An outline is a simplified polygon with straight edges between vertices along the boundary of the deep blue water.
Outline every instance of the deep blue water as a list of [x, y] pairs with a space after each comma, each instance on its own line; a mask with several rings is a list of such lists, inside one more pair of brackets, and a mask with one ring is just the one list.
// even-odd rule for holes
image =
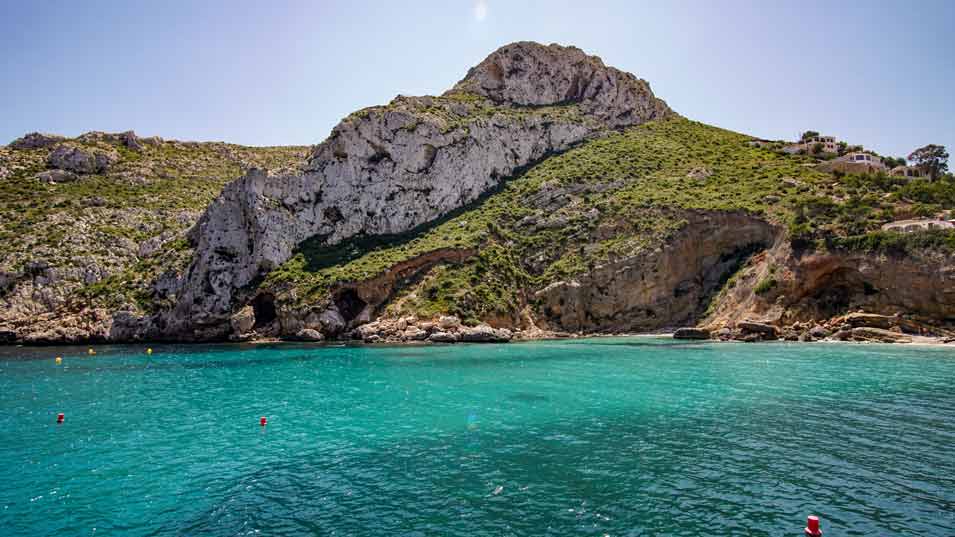
[[[620, 338], [519, 344], [402, 347], [258, 346], [157, 346], [149, 357], [141, 346], [97, 347], [98, 355], [87, 358], [85, 348], [0, 348], [0, 536], [160, 535], [488, 535], [801, 535], [807, 514], [819, 514], [826, 535], [955, 535], [955, 348], [818, 344], [685, 344], [654, 338]], [[55, 424], [57, 412], [65, 412], [64, 424]]]

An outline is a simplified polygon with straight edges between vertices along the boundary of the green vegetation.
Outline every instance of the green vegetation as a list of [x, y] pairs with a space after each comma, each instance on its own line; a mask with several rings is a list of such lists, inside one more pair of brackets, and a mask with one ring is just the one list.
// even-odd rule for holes
[[935, 181], [894, 177], [881, 173], [841, 175], [833, 176], [831, 187], [826, 190], [826, 195], [807, 194], [796, 196], [788, 200], [793, 215], [788, 223], [790, 235], [796, 240], [805, 243], [828, 240], [834, 237], [857, 236], [877, 231], [882, 224], [895, 220], [919, 217], [930, 217], [955, 206], [955, 181], [946, 175]]
[[[534, 303], [533, 292], [553, 283], [573, 279], [600, 266], [660, 249], [692, 219], [694, 211], [742, 211], [788, 229], [791, 239], [803, 247], [900, 254], [928, 248], [955, 250], [955, 234], [946, 231], [903, 235], [878, 231], [881, 225], [892, 220], [932, 214], [955, 207], [955, 179], [945, 174], [934, 181], [912, 180], [880, 174], [847, 175], [816, 172], [817, 158], [781, 153], [781, 143], [751, 145], [747, 136], [679, 118], [651, 123], [598, 138], [534, 166], [473, 203], [424, 226], [396, 236], [356, 237], [328, 248], [319, 236], [300, 244], [293, 257], [258, 284], [298, 307], [322, 303], [338, 284], [373, 279], [399, 263], [432, 254], [439, 264], [406, 285], [390, 306], [396, 314], [411, 312], [427, 315], [450, 312], [469, 322], [519, 315], [522, 307]], [[107, 173], [60, 184], [45, 184], [34, 177], [45, 168], [48, 149], [16, 151], [0, 147], [0, 270], [15, 270], [38, 259], [57, 267], [95, 267], [106, 279], [74, 285], [77, 303], [113, 307], [131, 305], [148, 312], [165, 304], [148, 291], [148, 284], [165, 271], [184, 269], [192, 253], [184, 233], [225, 184], [253, 166], [270, 169], [297, 167], [308, 148], [249, 148], [219, 143], [149, 143], [139, 152], [112, 143], [121, 158]], [[583, 121], [576, 106], [504, 108], [465, 92], [430, 98], [399, 98], [386, 106], [362, 110], [349, 117], [356, 121], [370, 114], [406, 111], [410, 119], [404, 129], [415, 130], [423, 121], [443, 130], [465, 128], [500, 114], [547, 120]], [[778, 283], [772, 273], [757, 284], [757, 293], [769, 293]], [[108, 141], [73, 141], [100, 147]], [[143, 244], [156, 252], [139, 256]]]
[[[745, 136], [683, 119], [675, 119], [647, 124], [592, 141], [537, 165], [477, 202], [442, 219], [398, 237], [358, 238], [328, 249], [318, 241], [305, 243], [291, 260], [268, 276], [262, 285], [301, 305], [323, 301], [337, 284], [371, 279], [399, 262], [444, 249], [475, 251], [464, 263], [440, 265], [409, 287], [389, 307], [394, 314], [413, 313], [429, 316], [447, 311], [471, 322], [504, 316], [514, 318], [525, 303], [533, 303], [533, 291], [593, 270], [597, 266], [658, 248], [687, 224], [688, 211], [745, 211], [787, 228], [794, 241], [806, 247], [899, 252], [922, 248], [950, 248], [950, 234], [900, 236], [878, 232], [880, 225], [897, 218], [930, 213], [955, 205], [955, 183], [948, 181], [913, 181], [881, 174], [835, 175], [815, 171], [816, 158], [782, 154], [777, 146], [753, 147]], [[772, 272], [755, 287], [759, 294], [769, 293], [778, 283]]]
[[940, 178], [948, 169], [948, 162], [949, 154], [944, 146], [933, 144], [929, 144], [914, 151], [908, 156], [908, 160], [913, 162], [917, 166], [933, 180]]
[[[121, 158], [102, 175], [85, 175], [72, 182], [49, 184], [36, 179], [36, 174], [46, 169], [47, 158], [52, 148], [21, 150], [0, 147], [0, 270], [16, 271], [31, 261], [42, 261], [60, 269], [61, 278], [71, 270], [79, 274], [91, 269], [110, 276], [89, 285], [66, 275], [68, 286], [78, 289], [75, 300], [92, 305], [149, 305], [150, 299], [145, 290], [150, 281], [165, 270], [182, 268], [188, 261], [190, 251], [183, 235], [226, 183], [238, 177], [251, 166], [272, 169], [294, 167], [305, 158], [307, 147], [252, 148], [220, 143], [143, 141], [141, 150], [129, 149], [114, 139], [83, 137], [69, 142], [81, 147], [107, 149], [119, 154]], [[156, 254], [148, 259], [138, 259], [139, 244], [159, 235], [163, 237]]]
[[409, 131], [413, 131], [424, 122], [434, 125], [442, 132], [448, 132], [459, 129], [467, 129], [474, 121], [486, 121], [496, 117], [505, 117], [509, 119], [538, 119], [552, 121], [566, 121], [580, 124], [590, 121], [589, 117], [581, 113], [577, 104], [542, 106], [501, 106], [482, 96], [459, 91], [440, 96], [412, 97], [399, 96], [386, 105], [368, 107], [354, 112], [345, 118], [344, 122], [364, 120], [370, 116], [392, 112], [403, 112], [408, 114], [408, 123], [400, 128]]
[[811, 170], [812, 158], [780, 155], [770, 150], [750, 146], [745, 136], [680, 118], [651, 123], [598, 139], [543, 162], [508, 182], [498, 191], [440, 221], [404, 235], [375, 243], [362, 238], [328, 249], [312, 242], [303, 244], [293, 258], [267, 277], [261, 285], [304, 305], [323, 300], [336, 284], [372, 278], [399, 262], [442, 249], [474, 249], [477, 253], [461, 264], [447, 264], [434, 269], [417, 285], [410, 288], [393, 306], [424, 314], [450, 312], [470, 320], [516, 315], [530, 290], [585, 273], [598, 265], [636, 255], [658, 247], [687, 223], [687, 210], [745, 211], [782, 224], [792, 217], [791, 206], [783, 201], [802, 196], [823, 197], [844, 191], [831, 185], [833, 176]]
[[903, 256], [927, 250], [955, 253], [955, 230], [926, 230], [912, 233], [901, 233], [894, 231], [879, 231], [848, 237], [831, 237], [825, 245], [831, 250], [856, 252], [875, 253], [898, 256]]

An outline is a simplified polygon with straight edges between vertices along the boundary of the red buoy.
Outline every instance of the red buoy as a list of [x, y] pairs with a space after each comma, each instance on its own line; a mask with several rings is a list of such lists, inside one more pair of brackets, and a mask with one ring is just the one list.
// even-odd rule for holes
[[267, 418], [264, 416], [260, 418], [260, 425], [262, 426], [266, 426], [267, 424]]
[[65, 414], [63, 413], [58, 413], [57, 418], [57, 423], [63, 423], [65, 419]]
[[822, 532], [819, 525], [819, 518], [814, 515], [810, 515], [807, 519], [807, 525], [804, 531], [806, 537], [822, 537]]

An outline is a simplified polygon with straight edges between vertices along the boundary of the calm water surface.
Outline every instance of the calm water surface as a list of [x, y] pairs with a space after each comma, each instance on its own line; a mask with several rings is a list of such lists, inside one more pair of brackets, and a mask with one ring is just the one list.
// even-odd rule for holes
[[[481, 346], [380, 347], [264, 346], [156, 347], [152, 357], [136, 346], [98, 347], [98, 356], [86, 357], [85, 348], [0, 348], [0, 534], [7, 536], [324, 535], [761, 535], [800, 536], [807, 513], [820, 514], [826, 535], [955, 536], [955, 349], [867, 345], [783, 344], [681, 344], [664, 339], [630, 338]], [[65, 424], [55, 425], [56, 412], [66, 413]]]

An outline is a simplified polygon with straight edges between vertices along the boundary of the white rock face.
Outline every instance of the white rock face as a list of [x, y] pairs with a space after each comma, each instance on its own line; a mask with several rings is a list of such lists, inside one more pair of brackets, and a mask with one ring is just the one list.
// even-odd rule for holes
[[10, 143], [8, 147], [12, 149], [24, 150], [51, 147], [67, 139], [63, 136], [52, 134], [46, 134], [37, 132], [33, 132], [25, 135]]
[[[248, 285], [290, 258], [295, 247], [308, 238], [330, 246], [354, 236], [402, 233], [433, 220], [472, 201], [524, 167], [613, 127], [638, 124], [673, 114], [664, 102], [654, 97], [646, 83], [612, 68], [575, 48], [519, 43], [498, 49], [444, 97], [397, 97], [390, 105], [362, 110], [343, 120], [313, 152], [303, 174], [273, 176], [256, 170], [228, 185], [207, 210], [191, 234], [198, 246], [170, 325], [174, 332], [223, 323], [235, 306], [235, 290]], [[568, 105], [555, 108], [536, 108], [545, 105]]]
[[69, 143], [64, 143], [56, 147], [48, 157], [48, 164], [51, 168], [79, 174], [91, 174], [104, 173], [111, 165], [119, 160], [119, 156], [115, 151], [96, 148], [85, 148]]
[[500, 48], [468, 73], [465, 79], [458, 83], [452, 91], [464, 91], [485, 96], [496, 102], [527, 106], [537, 106], [561, 103], [579, 103], [583, 111], [614, 127], [638, 124], [650, 119], [665, 117], [672, 114], [666, 103], [654, 96], [647, 82], [630, 74], [604, 65], [599, 57], [588, 55], [578, 48], [555, 45], [544, 46], [533, 42], [517, 42]]

